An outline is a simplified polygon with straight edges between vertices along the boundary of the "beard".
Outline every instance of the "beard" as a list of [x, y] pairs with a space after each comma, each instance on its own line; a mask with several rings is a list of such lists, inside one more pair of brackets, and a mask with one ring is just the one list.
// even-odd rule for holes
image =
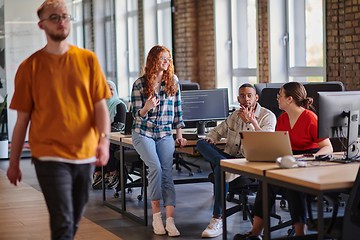
[[68, 37], [69, 33], [68, 31], [67, 33], [57, 34], [48, 33], [48, 35], [52, 40], [56, 42], [60, 42], [64, 40]]

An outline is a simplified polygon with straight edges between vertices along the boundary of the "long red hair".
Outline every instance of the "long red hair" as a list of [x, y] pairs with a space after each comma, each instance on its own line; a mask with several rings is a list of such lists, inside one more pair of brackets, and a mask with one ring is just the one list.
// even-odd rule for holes
[[[144, 91], [144, 95], [148, 97], [150, 96], [154, 96], [155, 92], [154, 91], [154, 86], [156, 75], [158, 72], [158, 64], [160, 60], [160, 54], [165, 51], [169, 53], [171, 59], [171, 53], [166, 47], [162, 46], [156, 45], [149, 51], [146, 62], [144, 79], [145, 77], [145, 84], [146, 88]], [[173, 77], [174, 73], [174, 66], [172, 61], [170, 61], [169, 66], [167, 70], [163, 72], [163, 80], [165, 83], [165, 91], [168, 96], [174, 96], [178, 89]]]

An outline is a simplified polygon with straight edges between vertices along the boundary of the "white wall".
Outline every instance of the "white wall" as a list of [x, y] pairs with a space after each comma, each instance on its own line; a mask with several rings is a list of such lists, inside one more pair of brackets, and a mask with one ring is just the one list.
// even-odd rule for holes
[[[43, 0], [5, 0], [4, 4], [5, 32], [5, 53], [6, 75], [6, 82], [8, 97], [8, 106], [13, 96], [14, 90], [14, 80], [17, 69], [20, 63], [36, 51], [42, 48], [46, 45], [46, 37], [42, 30], [39, 29], [38, 24], [37, 9], [43, 2]], [[8, 114], [9, 142], [11, 140], [14, 126], [16, 121], [17, 115], [16, 111], [9, 109]], [[68, 12], [72, 13], [71, 4], [72, 0], [65, 0], [68, 8]], [[69, 43], [71, 43], [72, 35], [68, 36]]]

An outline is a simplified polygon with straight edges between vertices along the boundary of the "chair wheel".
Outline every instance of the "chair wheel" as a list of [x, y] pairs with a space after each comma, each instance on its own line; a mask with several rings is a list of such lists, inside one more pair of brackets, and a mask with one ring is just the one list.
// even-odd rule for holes
[[132, 188], [128, 188], [128, 191], [126, 192], [131, 193], [132, 192]]
[[332, 212], [333, 208], [328, 206], [325, 208], [326, 213], [327, 212]]
[[281, 200], [280, 203], [280, 208], [286, 208], [286, 201], [285, 200]]
[[200, 167], [198, 170], [198, 173], [202, 173], [202, 169]]
[[181, 172], [182, 169], [180, 167], [175, 169], [179, 172]]
[[119, 198], [119, 193], [117, 192], [114, 193], [114, 198]]
[[189, 172], [189, 176], [194, 176], [194, 173], [193, 172]]
[[138, 195], [137, 197], [138, 201], [141, 201], [142, 199], [142, 195]]

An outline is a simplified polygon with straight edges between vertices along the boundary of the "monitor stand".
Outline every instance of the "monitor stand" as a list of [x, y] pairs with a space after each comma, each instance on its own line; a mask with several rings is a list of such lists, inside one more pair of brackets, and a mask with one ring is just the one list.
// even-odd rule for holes
[[342, 115], [343, 117], [347, 117], [348, 119], [348, 127], [346, 149], [346, 159], [351, 160], [356, 158], [357, 157], [358, 149], [357, 145], [358, 141], [358, 137], [359, 117], [359, 110], [356, 110], [352, 111], [344, 111]]
[[200, 135], [205, 135], [205, 129], [206, 121], [198, 121], [196, 122], [197, 128], [197, 134]]

